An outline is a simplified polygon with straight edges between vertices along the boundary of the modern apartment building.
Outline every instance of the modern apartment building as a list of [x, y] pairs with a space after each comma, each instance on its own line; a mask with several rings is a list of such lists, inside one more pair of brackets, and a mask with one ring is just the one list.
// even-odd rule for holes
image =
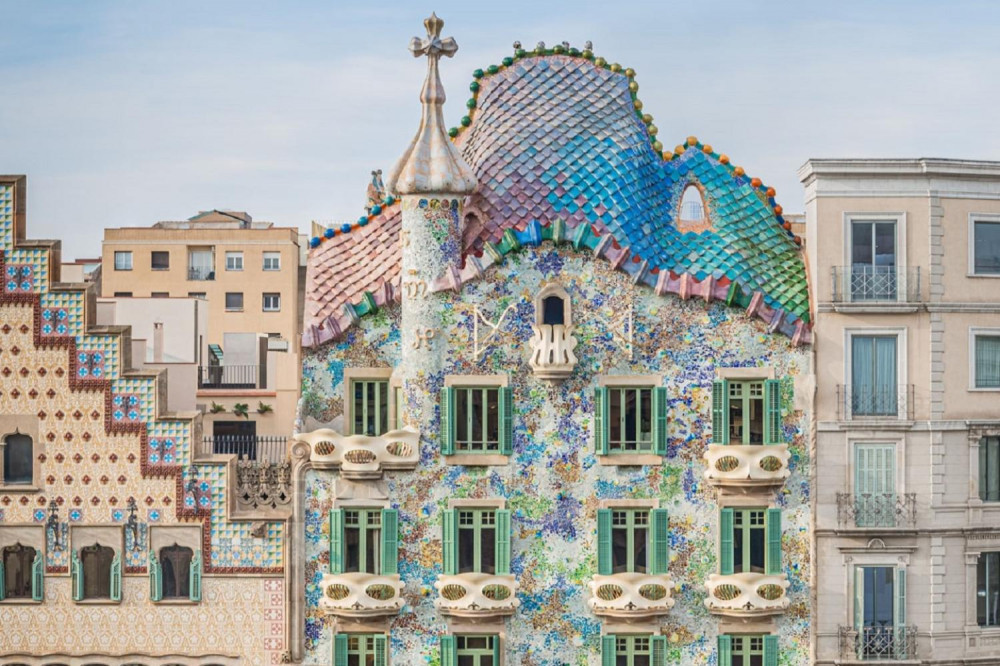
[[[207, 334], [198, 348], [197, 381], [189, 387], [205, 417], [206, 444], [216, 453], [235, 453], [257, 458], [265, 449], [284, 452], [283, 440], [291, 431], [296, 412], [300, 380], [299, 335], [301, 328], [299, 230], [255, 221], [246, 212], [212, 210], [178, 222], [157, 222], [154, 226], [106, 229], [103, 244], [102, 295], [107, 298], [203, 298], [208, 304]], [[155, 301], [135, 323], [156, 315]]]
[[420, 130], [386, 183], [389, 194], [358, 221], [325, 229], [310, 241], [306, 300], [303, 423], [323, 423], [296, 436], [294, 478], [303, 484], [290, 580], [304, 592], [293, 606], [292, 658], [311, 664], [386, 664], [619, 666], [805, 664], [809, 661], [811, 584], [808, 438], [812, 382], [810, 306], [804, 261], [771, 190], [707, 144], [689, 136], [674, 151], [663, 151], [650, 116], [643, 114], [634, 71], [568, 45], [522, 49], [474, 73], [467, 115], [446, 135], [437, 60], [458, 48], [433, 15], [410, 49], [429, 59]]
[[881, 663], [946, 664], [1000, 664], [1000, 309], [1000, 163], [935, 159], [891, 160], [809, 160], [798, 173], [806, 189], [807, 261], [816, 304], [816, 447], [815, 512], [817, 603], [815, 608], [816, 664], [879, 661]]

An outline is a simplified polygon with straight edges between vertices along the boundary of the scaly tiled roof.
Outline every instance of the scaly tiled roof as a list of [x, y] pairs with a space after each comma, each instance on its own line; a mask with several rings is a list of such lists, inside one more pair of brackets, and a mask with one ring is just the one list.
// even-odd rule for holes
[[[558, 46], [529, 53], [519, 47], [516, 56], [474, 74], [468, 115], [450, 133], [478, 178], [477, 190], [467, 199], [464, 244], [470, 256], [499, 258], [505, 230], [520, 232], [506, 242], [508, 251], [516, 238], [531, 238], [529, 231], [558, 225], [556, 236], [565, 240], [580, 237], [607, 238], [612, 242], [598, 252], [632, 275], [642, 268], [635, 281], [658, 285], [658, 293], [707, 293], [735, 284], [726, 301], [748, 307], [775, 329], [803, 342], [810, 341], [808, 285], [798, 244], [774, 199], [774, 191], [692, 136], [673, 151], [663, 152], [651, 117], [643, 113], [633, 72], [582, 52]], [[307, 318], [304, 345], [317, 344], [335, 337], [360, 314], [397, 295], [382, 286], [399, 278], [399, 252], [394, 234], [398, 233], [398, 206], [387, 206], [387, 211], [336, 230], [327, 230], [327, 239], [313, 239], [309, 267]], [[695, 231], [680, 231], [677, 219], [684, 190], [693, 183], [702, 192], [710, 224]], [[467, 263], [462, 279], [472, 279], [478, 270]], [[352, 256], [354, 247], [364, 248], [365, 263]]]

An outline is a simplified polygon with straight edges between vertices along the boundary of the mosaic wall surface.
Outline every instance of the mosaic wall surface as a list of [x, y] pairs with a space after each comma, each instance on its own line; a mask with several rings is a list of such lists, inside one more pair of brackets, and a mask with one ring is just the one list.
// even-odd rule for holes
[[[677, 603], [663, 622], [671, 647], [671, 664], [714, 665], [718, 622], [703, 606], [706, 577], [717, 570], [718, 507], [715, 489], [703, 482], [704, 452], [710, 439], [710, 386], [717, 366], [773, 366], [785, 382], [784, 430], [791, 449], [791, 475], [776, 499], [784, 511], [783, 549], [792, 607], [778, 620], [782, 666], [808, 663], [809, 507], [806, 413], [792, 411], [793, 379], [810, 373], [808, 349], [795, 348], [785, 336], [769, 335], [762, 324], [725, 305], [659, 297], [589, 255], [547, 243], [509, 254], [503, 264], [449, 297], [440, 343], [448, 348], [447, 364], [429, 382], [439, 388], [446, 374], [509, 374], [515, 402], [514, 454], [506, 467], [470, 468], [443, 465], [438, 452], [437, 410], [422, 418], [423, 442], [417, 471], [386, 473], [391, 504], [401, 512], [400, 569], [407, 604], [390, 629], [393, 663], [438, 665], [438, 637], [447, 626], [433, 606], [434, 582], [441, 569], [440, 514], [450, 498], [505, 498], [513, 514], [512, 570], [519, 579], [521, 607], [507, 623], [508, 662], [521, 666], [598, 665], [601, 621], [586, 608], [587, 583], [596, 571], [596, 511], [600, 499], [657, 498], [670, 512], [671, 577], [679, 586], [673, 593]], [[626, 468], [599, 466], [593, 451], [593, 388], [598, 374], [651, 374], [664, 374], [669, 396], [669, 443], [664, 465]], [[304, 408], [321, 421], [342, 415], [345, 367], [395, 366], [400, 358], [399, 309], [395, 306], [372, 313], [338, 340], [310, 351], [304, 361]], [[534, 377], [528, 364], [534, 296], [545, 281], [558, 279], [572, 297], [579, 363], [572, 377], [553, 388]], [[335, 472], [313, 472], [307, 476], [306, 502], [307, 663], [330, 663], [331, 625], [317, 610], [321, 574], [328, 566], [328, 521]], [[477, 361], [472, 340], [475, 306], [493, 323], [512, 305], [500, 325], [501, 335]], [[635, 327], [630, 360], [623, 318], [632, 311]]]

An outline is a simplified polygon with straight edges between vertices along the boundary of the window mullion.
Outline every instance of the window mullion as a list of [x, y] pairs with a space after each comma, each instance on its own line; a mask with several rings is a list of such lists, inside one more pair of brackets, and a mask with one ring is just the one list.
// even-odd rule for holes
[[482, 511], [476, 510], [472, 512], [473, 522], [473, 535], [474, 559], [473, 557], [474, 570], [481, 573], [482, 571], [482, 550], [481, 546], [482, 532]]
[[636, 514], [632, 511], [626, 511], [626, 524], [627, 564], [627, 572], [633, 572], [635, 568], [635, 535], [636, 531], [634, 518]]
[[380, 417], [381, 419], [381, 387], [382, 389], [381, 382], [372, 382], [374, 397], [374, 413], [372, 417], [373, 425], [372, 433], [376, 436], [382, 434]]
[[467, 389], [464, 391], [466, 400], [466, 435], [467, 439], [466, 446], [466, 450], [471, 450], [475, 441], [475, 435], [473, 431], [473, 389]]
[[743, 444], [750, 444], [750, 421], [751, 417], [750, 406], [750, 390], [749, 383], [743, 382], [741, 386], [742, 421], [741, 434]]
[[626, 420], [627, 402], [626, 389], [620, 389], [617, 391], [619, 400], [619, 450], [626, 450]]
[[489, 421], [488, 416], [489, 396], [489, 389], [483, 388], [481, 391], [482, 400], [481, 421], [481, 430], [482, 448], [484, 452], [489, 451]]

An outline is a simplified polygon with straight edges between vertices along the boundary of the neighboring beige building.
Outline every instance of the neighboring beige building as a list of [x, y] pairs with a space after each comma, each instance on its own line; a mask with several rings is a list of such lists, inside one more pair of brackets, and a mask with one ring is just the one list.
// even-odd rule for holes
[[1000, 162], [918, 159], [910, 160], [811, 160], [798, 173], [806, 188], [807, 262], [814, 295], [817, 396], [815, 513], [817, 602], [814, 617], [817, 640], [815, 664], [876, 660], [916, 664], [996, 664], [1000, 648], [1000, 310]]
[[[300, 382], [299, 352], [301, 323], [299, 230], [255, 221], [245, 212], [212, 210], [185, 221], [158, 222], [152, 226], [106, 229], [102, 250], [102, 296], [106, 298], [203, 299], [208, 303], [207, 331], [197, 359], [196, 405], [205, 415], [205, 436], [216, 438], [217, 452], [256, 455], [258, 438], [287, 437], [294, 422]], [[145, 321], [156, 306], [152, 305], [137, 320]], [[134, 323], [119, 316], [115, 323]]]

